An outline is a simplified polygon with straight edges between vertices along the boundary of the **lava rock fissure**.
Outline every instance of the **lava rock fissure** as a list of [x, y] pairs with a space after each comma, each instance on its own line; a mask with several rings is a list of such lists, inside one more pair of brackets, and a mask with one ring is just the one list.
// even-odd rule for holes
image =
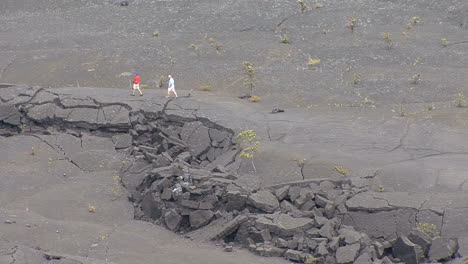
[[[95, 106], [77, 104], [68, 108], [61, 97], [51, 93], [40, 100], [42, 89], [27, 87], [12, 87], [27, 98], [16, 98], [12, 96], [0, 96], [5, 103], [1, 104], [0, 136], [11, 136], [22, 134], [48, 134], [50, 129], [66, 130], [79, 136], [84, 132], [112, 138], [115, 149], [128, 154], [120, 169], [120, 176], [135, 209], [135, 218], [153, 222], [193, 239], [216, 240], [225, 243], [227, 252], [232, 250], [232, 244], [237, 244], [263, 256], [282, 257], [295, 262], [308, 263], [422, 263], [426, 261], [446, 261], [459, 256], [457, 241], [436, 236], [432, 237], [415, 228], [417, 209], [393, 208], [388, 201], [345, 178], [339, 180], [321, 179], [311, 180], [254, 190], [242, 183], [242, 177], [230, 168], [240, 152], [234, 141], [234, 132], [206, 119], [198, 118], [185, 118], [166, 114], [164, 110], [155, 112], [133, 111], [128, 105], [116, 104], [100, 104], [96, 100], [87, 98], [72, 100], [93, 102]], [[385, 226], [379, 225], [362, 227], [363, 218], [381, 219]], [[407, 232], [394, 232], [406, 225]], [[367, 201], [374, 201], [373, 205], [363, 206]], [[368, 228], [375, 228], [375, 236]]]

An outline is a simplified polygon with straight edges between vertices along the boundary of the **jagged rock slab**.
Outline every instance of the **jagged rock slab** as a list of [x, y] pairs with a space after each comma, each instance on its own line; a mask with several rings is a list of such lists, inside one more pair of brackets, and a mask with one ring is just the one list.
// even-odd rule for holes
[[260, 191], [250, 195], [248, 199], [248, 203], [254, 207], [255, 207], [263, 211], [268, 213], [272, 213], [279, 208], [279, 204], [278, 200], [275, 195], [268, 191]]

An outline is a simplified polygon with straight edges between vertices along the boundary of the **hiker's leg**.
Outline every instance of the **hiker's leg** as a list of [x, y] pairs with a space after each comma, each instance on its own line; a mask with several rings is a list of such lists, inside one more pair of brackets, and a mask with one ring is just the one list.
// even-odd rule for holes
[[173, 91], [175, 95], [176, 99], [178, 97], [177, 92], [176, 93], [175, 88]]

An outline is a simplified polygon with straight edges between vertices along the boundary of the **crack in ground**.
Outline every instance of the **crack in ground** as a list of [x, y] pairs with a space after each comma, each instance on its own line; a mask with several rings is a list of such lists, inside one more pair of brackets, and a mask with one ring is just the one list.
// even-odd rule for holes
[[16, 59], [15, 55], [2, 69], [0, 72], [0, 79], [4, 78], [3, 77], [3, 75], [8, 68], [11, 67], [11, 66], [14, 62]]
[[392, 152], [402, 147], [404, 143], [404, 141], [408, 135], [410, 130], [410, 127], [411, 123], [407, 120], [405, 131], [405, 132], [401, 138], [400, 139], [399, 145], [398, 145], [394, 148], [387, 152]]

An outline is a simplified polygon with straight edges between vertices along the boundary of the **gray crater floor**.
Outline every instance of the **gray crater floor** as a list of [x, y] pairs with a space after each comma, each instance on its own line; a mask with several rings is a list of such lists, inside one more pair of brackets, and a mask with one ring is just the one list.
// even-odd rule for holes
[[[6, 89], [0, 89], [1, 107], [23, 99], [40, 106], [55, 96], [72, 107], [92, 102], [103, 105], [124, 104], [135, 110], [156, 111], [164, 110], [169, 115], [194, 118], [205, 118], [238, 132], [248, 129], [255, 130], [262, 149], [254, 158], [258, 173], [253, 173], [249, 162], [239, 162], [237, 169], [248, 185], [262, 187], [313, 178], [333, 178], [344, 177], [333, 168], [341, 165], [347, 170], [346, 175], [356, 184], [362, 178], [368, 179], [370, 191], [357, 196], [347, 206], [355, 211], [349, 214], [349, 219], [365, 230], [368, 221], [387, 219], [389, 207], [402, 209], [390, 213], [395, 220], [383, 232], [390, 235], [399, 228], [398, 219], [408, 217], [405, 210], [419, 210], [409, 221], [435, 223], [445, 238], [468, 238], [468, 176], [465, 163], [468, 156], [467, 112], [467, 108], [444, 108], [431, 111], [414, 111], [403, 117], [385, 109], [335, 108], [286, 109], [284, 113], [272, 114], [267, 106], [234, 99], [221, 98], [202, 92], [168, 102], [161, 90], [146, 90], [144, 97], [130, 97], [130, 90], [89, 88], [60, 88], [42, 90], [34, 94], [24, 93], [21, 97], [10, 96]], [[62, 263], [120, 263], [287, 263], [282, 259], [257, 257], [243, 250], [228, 253], [213, 245], [187, 240], [161, 227], [133, 219], [133, 206], [127, 199], [127, 193], [118, 183], [116, 176], [124, 158], [122, 153], [116, 152], [111, 139], [84, 134], [80, 139], [71, 133], [52, 131], [46, 135], [32, 133], [0, 138], [0, 246], [0, 263], [52, 263], [42, 257], [44, 253], [61, 256]], [[91, 116], [88, 112], [74, 111], [75, 120], [98, 120], [100, 115]], [[374, 208], [377, 218], [369, 220], [359, 211], [363, 208]], [[107, 119], [122, 122], [117, 114]], [[386, 191], [377, 192], [382, 186]]]

